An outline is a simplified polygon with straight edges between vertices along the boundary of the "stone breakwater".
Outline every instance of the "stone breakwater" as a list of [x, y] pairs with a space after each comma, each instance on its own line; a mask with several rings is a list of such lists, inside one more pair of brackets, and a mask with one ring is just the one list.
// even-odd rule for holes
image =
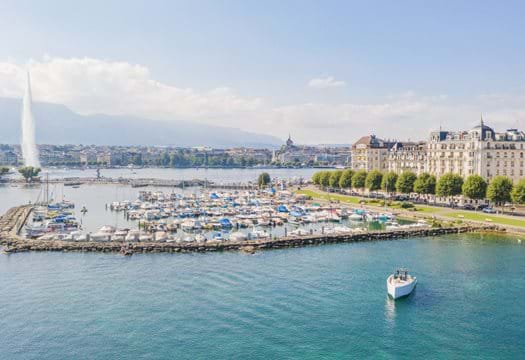
[[370, 241], [392, 240], [413, 237], [430, 237], [448, 234], [489, 231], [505, 231], [497, 226], [490, 224], [464, 224], [456, 226], [433, 228], [420, 228], [386, 231], [371, 231], [359, 233], [312, 235], [241, 241], [227, 241], [199, 243], [195, 242], [189, 243], [135, 242], [130, 243], [124, 242], [88, 242], [54, 241], [33, 240], [24, 238], [18, 235], [20, 231], [32, 210], [32, 206], [27, 205], [12, 208], [0, 217], [0, 245], [4, 246], [4, 251], [9, 252], [40, 251], [107, 252], [120, 252], [124, 248], [127, 253], [177, 253], [200, 252], [235, 251], [253, 252], [254, 251], [328, 244]]
[[386, 231], [376, 231], [331, 235], [312, 235], [296, 237], [286, 237], [275, 239], [271, 239], [244, 241], [229, 241], [198, 243], [185, 243], [135, 242], [131, 243], [119, 242], [81, 242], [59, 241], [28, 240], [9, 232], [0, 234], [0, 244], [6, 247], [8, 252], [42, 251], [87, 252], [120, 252], [125, 248], [126, 253], [175, 253], [233, 251], [253, 252], [255, 251], [331, 244], [370, 241], [392, 240], [413, 237], [429, 237], [450, 234], [487, 231], [502, 231], [495, 225], [481, 225], [471, 224], [451, 227]]

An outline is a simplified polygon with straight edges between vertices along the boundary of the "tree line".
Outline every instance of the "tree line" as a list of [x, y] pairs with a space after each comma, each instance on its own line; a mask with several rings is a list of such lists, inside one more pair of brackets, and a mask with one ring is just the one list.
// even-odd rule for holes
[[489, 183], [479, 175], [470, 175], [465, 179], [459, 175], [451, 173], [445, 174], [438, 178], [428, 173], [423, 173], [418, 176], [414, 172], [407, 171], [400, 174], [393, 172], [382, 172], [378, 170], [367, 171], [363, 170], [355, 171], [351, 169], [344, 170], [320, 171], [313, 174], [312, 182], [317, 185], [337, 189], [350, 189], [375, 191], [382, 190], [388, 193], [398, 193], [405, 194], [416, 193], [422, 195], [435, 195], [439, 197], [450, 197], [462, 195], [469, 199], [476, 200], [487, 199], [499, 206], [507, 202], [513, 202], [517, 204], [525, 204], [525, 178], [514, 184], [507, 176], [496, 176]]

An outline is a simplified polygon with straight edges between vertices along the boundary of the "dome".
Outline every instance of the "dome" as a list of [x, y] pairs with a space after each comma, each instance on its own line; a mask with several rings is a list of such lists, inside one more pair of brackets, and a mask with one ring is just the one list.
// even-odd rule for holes
[[495, 134], [494, 130], [490, 127], [484, 124], [482, 117], [480, 123], [480, 124], [474, 127], [470, 130], [469, 131], [470, 134], [475, 133], [481, 140], [492, 139], [494, 138], [494, 134]]

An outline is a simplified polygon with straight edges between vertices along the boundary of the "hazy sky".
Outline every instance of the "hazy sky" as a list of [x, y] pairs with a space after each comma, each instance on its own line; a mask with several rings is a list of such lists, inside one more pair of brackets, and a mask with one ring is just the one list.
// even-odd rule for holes
[[286, 137], [289, 131], [297, 141], [305, 143], [349, 143], [370, 132], [388, 138], [413, 139], [427, 138], [429, 130], [440, 127], [455, 129], [469, 127], [478, 122], [481, 112], [488, 123], [499, 129], [512, 126], [525, 127], [525, 3], [521, 1], [302, 1], [94, 1], [4, 1], [0, 2], [0, 96], [18, 97], [22, 95], [24, 69], [29, 62], [31, 68], [35, 100], [61, 103], [80, 113], [127, 114], [166, 120], [180, 119], [219, 124]]

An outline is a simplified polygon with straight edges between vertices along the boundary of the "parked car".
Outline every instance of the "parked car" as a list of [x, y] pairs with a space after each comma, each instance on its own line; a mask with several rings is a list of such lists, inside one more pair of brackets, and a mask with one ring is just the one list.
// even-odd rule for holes
[[409, 200], [409, 196], [407, 195], [399, 195], [395, 196], [394, 200], [399, 201], [407, 201]]
[[496, 213], [496, 209], [495, 211], [494, 209], [490, 207], [486, 207], [482, 210], [484, 213], [488, 213], [492, 214]]
[[480, 204], [476, 206], [476, 210], [480, 211], [484, 209], [489, 207], [489, 205], [485, 204]]
[[477, 208], [474, 205], [470, 204], [463, 204], [462, 209], [467, 210], [474, 210]]

